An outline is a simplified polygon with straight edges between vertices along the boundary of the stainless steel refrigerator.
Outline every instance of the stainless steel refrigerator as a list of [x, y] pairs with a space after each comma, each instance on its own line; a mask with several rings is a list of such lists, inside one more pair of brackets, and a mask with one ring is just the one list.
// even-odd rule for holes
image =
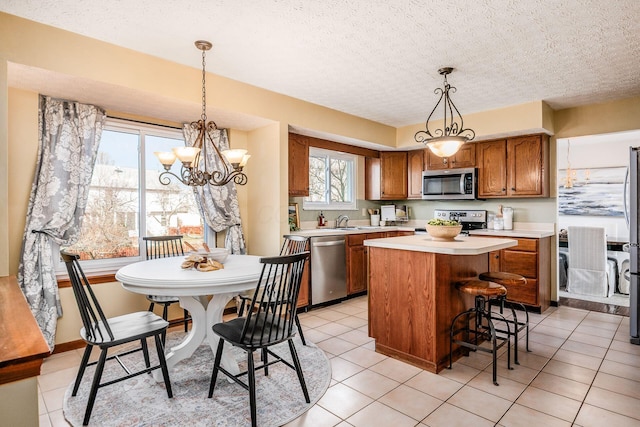
[[639, 230], [638, 226], [640, 211], [638, 192], [640, 185], [639, 179], [640, 159], [640, 147], [630, 147], [630, 160], [629, 179], [630, 183], [629, 200], [629, 225], [630, 235], [629, 242], [630, 264], [630, 341], [631, 343], [640, 345], [640, 319], [639, 314], [640, 310], [639, 277], [639, 252], [638, 248], [639, 238]]

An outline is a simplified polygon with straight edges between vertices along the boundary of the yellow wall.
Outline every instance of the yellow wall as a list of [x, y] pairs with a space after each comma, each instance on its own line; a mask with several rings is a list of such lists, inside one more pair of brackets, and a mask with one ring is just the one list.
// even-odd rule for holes
[[1, 416], [0, 421], [0, 426], [23, 427], [39, 427], [37, 381], [35, 377], [0, 385], [0, 412]]
[[8, 236], [9, 226], [9, 217], [8, 208], [1, 208], [8, 204], [9, 199], [8, 188], [9, 190], [8, 178], [9, 150], [8, 125], [9, 121], [8, 114], [8, 85], [7, 62], [0, 59], [0, 276], [5, 276], [9, 274], [9, 240]]
[[555, 138], [562, 138], [601, 134], [640, 129], [640, 97], [636, 97], [615, 101], [556, 111], [554, 115], [555, 131]]
[[21, 244], [24, 232], [26, 215], [35, 169], [38, 150], [38, 93], [9, 88], [9, 123], [26, 123], [22, 126], [9, 125], [9, 141], [8, 158], [12, 160], [8, 164], [10, 183], [8, 195], [9, 239], [8, 257], [11, 275], [16, 273], [20, 255]]
[[[288, 190], [287, 146], [288, 140], [288, 129], [283, 129], [283, 124], [275, 123], [248, 133], [248, 147], [252, 155], [251, 162], [251, 173], [258, 178], [253, 180], [248, 190], [250, 209], [247, 222], [248, 236], [251, 242], [250, 253], [257, 255], [278, 255], [282, 235], [288, 230], [287, 222]], [[254, 154], [261, 161], [254, 161]]]

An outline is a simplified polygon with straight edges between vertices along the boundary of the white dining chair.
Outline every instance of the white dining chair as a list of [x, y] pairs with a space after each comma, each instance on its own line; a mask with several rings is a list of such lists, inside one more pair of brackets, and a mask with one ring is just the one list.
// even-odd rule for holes
[[569, 252], [567, 286], [567, 292], [584, 295], [603, 297], [611, 297], [615, 290], [615, 277], [609, 277], [615, 274], [615, 261], [609, 261], [607, 257], [607, 247], [605, 227], [568, 226], [568, 242]]

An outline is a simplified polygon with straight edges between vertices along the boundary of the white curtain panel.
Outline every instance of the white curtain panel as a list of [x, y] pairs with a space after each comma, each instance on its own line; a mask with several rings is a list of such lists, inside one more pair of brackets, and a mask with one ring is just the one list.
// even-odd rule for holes
[[39, 148], [37, 164], [29, 202], [18, 274], [18, 281], [40, 328], [51, 350], [54, 348], [57, 319], [62, 314], [54, 268], [54, 259], [60, 255], [53, 252], [54, 245], [71, 245], [77, 241], [88, 197], [92, 173], [106, 115], [103, 110], [94, 106], [40, 96], [39, 115]]
[[[200, 210], [208, 226], [216, 232], [227, 230], [225, 241], [225, 247], [229, 249], [232, 254], [246, 254], [246, 245], [242, 229], [236, 186], [234, 181], [222, 186], [207, 185], [194, 187], [194, 193]], [[226, 129], [217, 129], [210, 132], [213, 140], [220, 151], [230, 148]], [[218, 157], [213, 147], [207, 147], [206, 154], [206, 163], [218, 170], [223, 170], [226, 160]], [[183, 125], [183, 132], [186, 146], [193, 146], [197, 136], [197, 131], [188, 123]], [[200, 163], [204, 165], [205, 159], [201, 158]], [[206, 137], [204, 143], [208, 142]]]

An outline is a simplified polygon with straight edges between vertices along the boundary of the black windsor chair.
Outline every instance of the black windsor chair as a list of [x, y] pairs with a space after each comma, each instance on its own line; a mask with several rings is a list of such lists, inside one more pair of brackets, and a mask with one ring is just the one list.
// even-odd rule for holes
[[[91, 387], [83, 422], [83, 426], [88, 424], [95, 401], [98, 389], [160, 368], [162, 372], [168, 397], [172, 398], [172, 391], [161, 336], [165, 333], [169, 323], [153, 313], [146, 311], [131, 313], [107, 319], [90, 285], [79, 264], [79, 256], [62, 251], [61, 256], [65, 263], [83, 324], [80, 332], [81, 338], [87, 343], [72, 391], [72, 396], [76, 396], [86, 367], [97, 364]], [[100, 384], [106, 361], [114, 359], [125, 369], [126, 375]], [[141, 350], [143, 354], [146, 368], [133, 373], [122, 362], [121, 357]], [[154, 337], [159, 361], [158, 365], [150, 366], [150, 362], [147, 343], [147, 337]], [[109, 348], [140, 340], [140, 347], [109, 356], [108, 352]], [[88, 362], [94, 346], [98, 346], [101, 351], [99, 358], [96, 362]]]
[[[248, 311], [246, 317], [239, 317], [229, 321], [215, 324], [212, 328], [214, 333], [220, 337], [215, 359], [208, 396], [212, 398], [218, 373], [220, 371], [249, 391], [252, 426], [257, 426], [256, 413], [256, 384], [255, 371], [263, 369], [266, 377], [268, 373], [268, 366], [281, 362], [296, 371], [306, 402], [310, 403], [310, 399], [296, 350], [292, 340], [294, 336], [293, 327], [296, 314], [296, 304], [305, 262], [310, 252], [304, 252], [299, 254], [262, 258], [263, 269], [257, 286], [254, 292], [250, 307], [256, 308]], [[220, 365], [225, 342], [242, 349], [247, 353], [247, 371], [234, 375]], [[271, 351], [268, 347], [287, 341], [293, 365]], [[253, 353], [261, 350], [262, 361], [260, 366], [255, 366]], [[243, 382], [240, 377], [248, 375], [248, 383]], [[269, 361], [269, 355], [273, 356], [275, 360]]]

